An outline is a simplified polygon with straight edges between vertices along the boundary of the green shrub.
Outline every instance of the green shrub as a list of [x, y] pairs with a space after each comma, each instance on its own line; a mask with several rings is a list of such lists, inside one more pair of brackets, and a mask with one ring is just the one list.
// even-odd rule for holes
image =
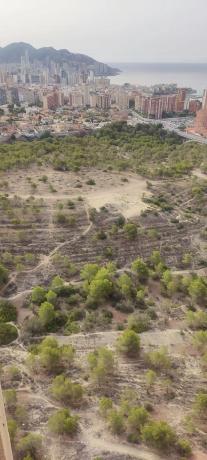
[[15, 438], [17, 431], [17, 427], [18, 429], [17, 423], [14, 419], [10, 418], [9, 417], [7, 424], [8, 422], [8, 428], [11, 441], [13, 442]]
[[137, 274], [140, 281], [140, 282], [144, 282], [148, 279], [149, 275], [149, 271], [147, 266], [145, 262], [140, 258], [137, 258], [132, 264], [132, 271], [133, 271]]
[[149, 318], [146, 314], [134, 313], [128, 317], [128, 329], [131, 330], [132, 330], [137, 333], [141, 333], [147, 331], [150, 327], [150, 323]]
[[88, 354], [88, 361], [91, 373], [92, 378], [100, 385], [103, 384], [107, 384], [111, 382], [111, 378], [113, 377], [115, 368], [114, 355], [112, 351], [107, 349], [107, 348], [102, 347]]
[[16, 309], [14, 305], [8, 301], [2, 301], [4, 300], [0, 301], [0, 322], [7, 322], [16, 321], [17, 317], [17, 313]]
[[142, 427], [145, 425], [148, 420], [149, 416], [148, 412], [147, 411], [144, 407], [135, 407], [130, 409], [126, 423], [128, 432], [132, 433], [136, 432], [140, 432]]
[[125, 224], [123, 228], [126, 235], [128, 239], [132, 240], [136, 238], [137, 236], [137, 226], [135, 224], [131, 223], [126, 223], [128, 224]]
[[54, 305], [46, 301], [40, 305], [38, 312], [38, 314], [41, 324], [44, 326], [42, 327], [47, 327], [54, 321], [56, 314], [55, 316], [55, 312]]
[[37, 286], [32, 289], [32, 291], [31, 298], [32, 302], [38, 305], [40, 305], [45, 299], [46, 295], [46, 291], [43, 287], [39, 286]]
[[190, 444], [188, 440], [184, 439], [179, 439], [177, 443], [177, 445], [178, 453], [184, 457], [184, 458], [189, 457], [190, 457], [192, 453], [192, 449]]
[[73, 435], [77, 432], [78, 428], [78, 418], [77, 416], [73, 416], [71, 415], [69, 410], [67, 409], [62, 409], [57, 411], [49, 418], [48, 423], [48, 427], [51, 433], [57, 434], [60, 435]]
[[174, 431], [166, 422], [162, 421], [153, 421], [143, 427], [142, 432], [142, 438], [145, 443], [154, 448], [156, 448], [166, 452], [174, 448], [175, 446], [176, 439], [176, 435]]
[[158, 371], [161, 372], [169, 370], [172, 366], [171, 360], [166, 349], [163, 347], [158, 350], [153, 351], [148, 353], [146, 356], [147, 362], [149, 366], [153, 369]]
[[7, 345], [16, 340], [18, 336], [18, 332], [15, 326], [11, 325], [12, 324], [0, 323], [0, 345]]
[[207, 350], [207, 331], [197, 331], [193, 336], [193, 343], [196, 348], [201, 352], [205, 352], [203, 351]]
[[108, 412], [112, 409], [113, 405], [113, 403], [112, 399], [106, 397], [102, 397], [99, 401], [99, 411], [102, 417], [106, 418], [108, 414]]
[[206, 417], [207, 413], [207, 393], [201, 392], [196, 395], [196, 396], [194, 404], [195, 409], [198, 414], [203, 417]]
[[40, 459], [41, 452], [42, 448], [42, 440], [41, 436], [34, 433], [30, 433], [21, 438], [17, 445], [17, 451], [21, 456], [22, 458], [28, 456], [29, 456], [33, 459]]
[[54, 374], [61, 373], [64, 369], [73, 363], [74, 356], [75, 352], [74, 348], [70, 345], [59, 346], [55, 338], [51, 337], [47, 337], [42, 341], [28, 357], [28, 365], [33, 368], [33, 367], [37, 369], [40, 368], [48, 373]]
[[2, 263], [0, 263], [0, 286], [4, 285], [8, 280], [9, 275], [9, 271], [6, 269]]
[[83, 395], [83, 389], [81, 385], [77, 383], [74, 383], [68, 378], [63, 375], [59, 375], [54, 379], [52, 383], [51, 392], [54, 398], [67, 404], [78, 405], [80, 405], [82, 401]]
[[193, 300], [199, 303], [204, 304], [207, 299], [207, 285], [205, 280], [203, 279], [205, 278], [197, 277], [193, 279], [190, 282], [189, 286], [188, 291]]
[[121, 434], [124, 430], [124, 418], [122, 414], [115, 409], [112, 409], [109, 413], [107, 418], [108, 422], [109, 428], [113, 434]]
[[139, 355], [140, 349], [140, 339], [138, 335], [132, 330], [125, 330], [120, 336], [117, 341], [117, 347], [118, 351], [131, 357], [136, 357]]
[[200, 310], [195, 312], [189, 311], [186, 314], [186, 320], [189, 327], [193, 329], [207, 329], [207, 312]]

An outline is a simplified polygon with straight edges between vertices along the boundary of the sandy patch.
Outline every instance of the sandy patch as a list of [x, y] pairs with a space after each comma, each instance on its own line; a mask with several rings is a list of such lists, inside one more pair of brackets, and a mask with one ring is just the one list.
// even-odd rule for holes
[[203, 173], [202, 173], [200, 169], [196, 169], [193, 171], [193, 175], [201, 179], [203, 179], [207, 180], [207, 174]]
[[[142, 201], [143, 197], [152, 195], [147, 188], [147, 181], [143, 178], [133, 173], [106, 172], [93, 169], [90, 170], [84, 169], [77, 173], [55, 171], [50, 168], [41, 167], [43, 168], [31, 167], [29, 171], [10, 171], [1, 176], [8, 183], [8, 187], [0, 189], [0, 193], [7, 193], [11, 197], [15, 195], [25, 199], [32, 195], [37, 199], [42, 199], [51, 204], [52, 203], [59, 200], [74, 199], [81, 195], [90, 207], [98, 209], [108, 204], [113, 206], [127, 218], [139, 215], [141, 211], [146, 209], [148, 205]], [[43, 175], [47, 176], [46, 184], [40, 180]], [[94, 180], [94, 185], [90, 185], [90, 180]], [[32, 184], [36, 186], [32, 189]]]
[[139, 177], [129, 175], [128, 178], [129, 182], [123, 182], [120, 186], [119, 184], [115, 184], [111, 186], [106, 184], [106, 187], [103, 186], [99, 191], [98, 187], [93, 191], [86, 193], [86, 197], [88, 202], [90, 206], [94, 208], [99, 209], [103, 206], [110, 204], [114, 206], [127, 218], [129, 218], [140, 214], [143, 209], [144, 211], [147, 207], [147, 204], [142, 201], [143, 196], [151, 196], [147, 188], [146, 180]]

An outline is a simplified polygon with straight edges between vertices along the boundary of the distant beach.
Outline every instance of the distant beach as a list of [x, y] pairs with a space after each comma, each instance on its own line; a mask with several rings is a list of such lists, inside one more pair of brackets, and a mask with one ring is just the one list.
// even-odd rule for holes
[[111, 78], [111, 84], [120, 84], [129, 83], [137, 85], [144, 85], [149, 86], [161, 83], [177, 83], [181, 87], [190, 87], [196, 90], [200, 94], [202, 94], [203, 90], [207, 88], [207, 63], [199, 64], [162, 63], [109, 63], [113, 66], [120, 69], [121, 73]]

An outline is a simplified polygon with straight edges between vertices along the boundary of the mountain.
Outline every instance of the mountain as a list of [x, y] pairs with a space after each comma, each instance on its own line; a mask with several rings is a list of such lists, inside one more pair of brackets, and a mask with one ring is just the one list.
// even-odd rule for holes
[[47, 66], [52, 62], [59, 64], [67, 64], [71, 67], [77, 68], [77, 69], [83, 66], [96, 69], [97, 73], [108, 75], [115, 75], [120, 71], [105, 64], [101, 63], [90, 57], [86, 55], [77, 53], [72, 53], [65, 49], [57, 50], [52, 47], [45, 47], [37, 49], [29, 44], [22, 42], [10, 44], [4, 47], [0, 47], [0, 64], [20, 64], [22, 55], [23, 57], [27, 52], [30, 62], [38, 61]]

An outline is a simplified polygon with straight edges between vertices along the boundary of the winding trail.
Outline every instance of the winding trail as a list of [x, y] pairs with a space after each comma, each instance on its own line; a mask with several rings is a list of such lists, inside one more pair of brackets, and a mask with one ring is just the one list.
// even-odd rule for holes
[[136, 447], [133, 447], [129, 445], [123, 443], [117, 442], [112, 442], [101, 438], [97, 438], [86, 431], [85, 435], [86, 437], [87, 442], [91, 448], [96, 449], [102, 450], [103, 451], [107, 451], [111, 453], [130, 456], [139, 460], [165, 460], [164, 457], [159, 456], [147, 450], [140, 446]]
[[[27, 270], [22, 271], [21, 274], [26, 276], [27, 274], [34, 273], [40, 269], [44, 267], [46, 267], [50, 264], [51, 260], [58, 251], [67, 245], [70, 244], [77, 242], [78, 240], [87, 235], [90, 231], [94, 223], [90, 222], [88, 209], [85, 205], [85, 210], [88, 220], [89, 224], [87, 227], [80, 235], [76, 236], [69, 241], [69, 240], [62, 242], [64, 243], [59, 243], [48, 255], [44, 255], [39, 263], [34, 268]], [[1, 294], [4, 294], [9, 287], [10, 286], [16, 282], [16, 280], [18, 273], [19, 272], [15, 271], [10, 274], [10, 277], [8, 281], [5, 286], [1, 289]], [[28, 289], [14, 295], [8, 296], [0, 296], [0, 300], [7, 300], [14, 301], [21, 297], [23, 294], [27, 293], [27, 294], [31, 293], [32, 289]]]

